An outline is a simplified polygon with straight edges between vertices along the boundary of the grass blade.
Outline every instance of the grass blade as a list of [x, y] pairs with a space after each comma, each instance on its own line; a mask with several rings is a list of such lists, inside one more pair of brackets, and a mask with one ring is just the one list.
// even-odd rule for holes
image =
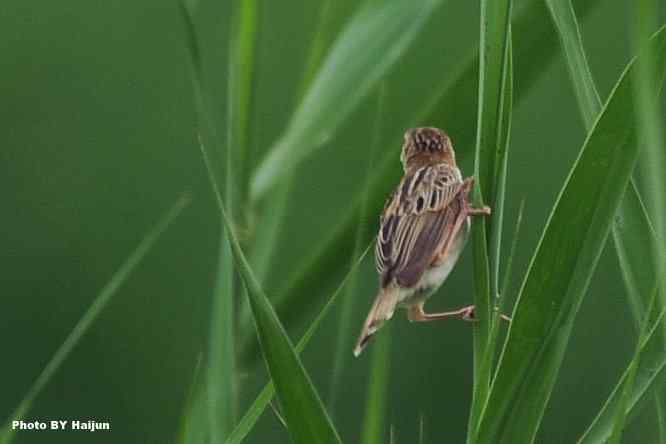
[[[649, 303], [648, 298], [657, 284], [656, 279], [654, 255], [651, 251], [657, 243], [656, 234], [648, 217], [646, 209], [633, 181], [627, 189], [614, 223], [612, 232], [619, 263], [629, 298], [630, 307], [638, 330], [640, 326], [640, 321], [648, 312], [647, 308]], [[661, 306], [660, 301], [656, 303]]]
[[[634, 316], [637, 322], [645, 316], [645, 306], [654, 286], [654, 267], [644, 263], [652, 260], [652, 255], [645, 255], [645, 249], [655, 244], [655, 234], [637, 189], [632, 179], [618, 212], [612, 231], [620, 266]], [[587, 62], [576, 17], [569, 0], [547, 0], [552, 18], [556, 25], [565, 54], [570, 74], [576, 93], [580, 110], [587, 130], [591, 130], [594, 120], [601, 110], [602, 105]]]
[[[640, 55], [634, 85], [634, 94], [639, 143], [646, 147], [646, 152], [639, 165], [645, 173], [647, 196], [650, 202], [657, 234], [651, 254], [654, 261], [654, 271], [657, 278], [657, 295], [660, 295], [661, 308], [666, 306], [666, 254], [661, 247], [666, 236], [666, 207], [664, 203], [666, 182], [662, 177], [666, 162], [662, 106], [657, 96], [649, 90], [649, 86], [662, 75], [660, 71], [656, 71], [656, 55], [648, 43], [650, 35], [657, 27], [659, 13], [658, 2], [651, 0], [639, 0], [634, 11], [634, 46]], [[663, 390], [655, 396], [658, 427], [662, 443], [666, 438], [663, 425], [665, 421], [663, 407], [666, 403], [666, 395]], [[622, 408], [617, 416], [615, 429], [620, 431], [613, 436], [620, 436], [626, 412]], [[633, 380], [628, 380], [626, 390], [631, 390]]]
[[255, 323], [259, 340], [268, 370], [275, 385], [277, 395], [283, 410], [290, 434], [295, 443], [341, 443], [340, 438], [325, 409], [322, 402], [278, 317], [256, 278], [241, 248], [225, 209], [225, 205], [215, 178], [208, 153], [204, 145], [200, 145], [210, 180], [231, 247], [236, 267], [243, 280]]
[[590, 130], [597, 118], [602, 108], [602, 103], [596, 88], [586, 57], [579, 28], [574, 10], [570, 0], [546, 0], [552, 19], [556, 26], [562, 47], [564, 51], [577, 100], [586, 129]]
[[[663, 388], [663, 382], [666, 377], [666, 351], [663, 347], [663, 341], [660, 335], [660, 328], [663, 323], [664, 311], [658, 313], [656, 309], [651, 311], [655, 314], [649, 331], [641, 341], [638, 352], [640, 365], [635, 366], [633, 360], [623, 375], [598, 414], [578, 441], [579, 444], [595, 444], [607, 442], [611, 436], [615, 422], [617, 413], [623, 404], [625, 414], [631, 419], [632, 413], [646, 401], [651, 389], [659, 387]], [[632, 389], [626, 399], [622, 400], [626, 380], [633, 378]]]
[[390, 373], [390, 360], [391, 326], [385, 327], [387, 331], [378, 338], [377, 342], [372, 351], [371, 369], [369, 378], [368, 393], [366, 397], [366, 407], [360, 444], [380, 444], [385, 442], [384, 426], [386, 422], [387, 397]]
[[[230, 218], [237, 223], [244, 221], [245, 204], [249, 181], [248, 155], [251, 136], [251, 107], [258, 12], [257, 0], [240, 0], [235, 2], [232, 15], [228, 65], [227, 90], [227, 138], [224, 174], [227, 210]], [[234, 280], [232, 254], [227, 236], [222, 229], [220, 237], [218, 272], [216, 286], [212, 304], [209, 344], [209, 360], [207, 384], [209, 413], [210, 437], [212, 443], [222, 443], [229, 431], [234, 418], [237, 401], [237, 393], [235, 365], [236, 357], [234, 339], [235, 318], [234, 313], [234, 297], [240, 286]], [[199, 83], [201, 99], [198, 103], [203, 107], [207, 92], [201, 77]], [[221, 152], [221, 146], [208, 145]], [[203, 108], [198, 112], [200, 116], [206, 112]]]
[[[506, 165], [499, 165], [498, 153], [506, 153], [510, 121], [510, 105], [511, 99], [506, 95], [511, 93], [509, 61], [510, 23], [512, 4], [511, 0], [495, 1], [481, 0], [480, 53], [477, 131], [474, 168], [475, 184], [473, 195], [474, 206], [480, 207], [487, 203], [493, 209], [497, 202], [496, 192], [499, 184], [503, 190], [504, 177], [499, 177], [498, 170], [506, 174]], [[474, 325], [474, 389], [468, 429], [472, 431], [476, 429], [477, 422], [488, 395], [491, 379], [490, 368], [484, 365], [489, 343], [492, 307], [497, 294], [500, 236], [503, 202], [499, 202], [499, 214], [493, 214], [492, 219], [493, 230], [485, 218], [477, 218], [472, 227], [473, 239], [475, 286], [475, 313], [479, 321]], [[491, 238], [496, 251], [489, 252]]]
[[[181, 2], [181, 11], [185, 26], [190, 58], [191, 77], [201, 143], [214, 148], [218, 154], [225, 153], [225, 189], [229, 214], [241, 219], [243, 197], [248, 180], [245, 155], [249, 144], [250, 108], [257, 13], [256, 0], [240, 0], [236, 6], [232, 23], [228, 68], [228, 126], [226, 151], [222, 148], [216, 127], [211, 118], [209, 98], [205, 87], [203, 62], [192, 12], [185, 3]], [[227, 238], [222, 228], [219, 242], [218, 267], [212, 303], [206, 385], [209, 433], [211, 442], [220, 443], [227, 434], [232, 421], [237, 393], [235, 370], [233, 295], [235, 291], [232, 255]]]
[[251, 187], [251, 196], [254, 201], [261, 198], [281, 176], [289, 174], [293, 168], [327, 140], [350, 113], [390, 69], [416, 36], [441, 0], [418, 0], [407, 2], [400, 0], [390, 0], [385, 2], [369, 2], [357, 12], [335, 42], [303, 100], [290, 121], [285, 132], [270, 150], [255, 172]]
[[12, 421], [24, 419], [35, 399], [43, 390], [95, 321], [111, 299], [128, 279], [149, 252], [156, 242], [174, 220], [189, 203], [190, 199], [189, 195], [182, 195], [159, 221], [156, 225], [142, 240], [133, 252], [126, 259], [98, 294], [91, 305], [86, 311], [40, 373], [6, 423], [0, 435], [0, 442], [8, 444], [13, 441], [14, 432], [11, 428]]
[[[257, 38], [258, 0], [237, 0], [232, 22], [228, 68], [228, 128], [226, 188], [226, 203], [232, 210], [231, 216], [242, 221], [245, 198], [249, 184], [249, 171], [247, 155], [250, 147], [252, 131], [251, 110], [255, 62], [255, 47]], [[233, 165], [234, 174], [230, 174], [229, 167]]]
[[[531, 442], [536, 434], [558, 372], [576, 314], [586, 290], [602, 249], [614, 215], [625, 190], [638, 155], [638, 145], [635, 140], [632, 99], [632, 77], [636, 65], [632, 62], [622, 75], [581, 151], [559, 196], [529, 268], [520, 293], [505, 346], [478, 433], [478, 442]], [[666, 32], [662, 30], [651, 39], [651, 44], [658, 56], [658, 67], [663, 68], [666, 61]], [[657, 88], [651, 85], [653, 95]]]
[[[282, 230], [289, 197], [292, 187], [292, 174], [287, 174], [282, 182], [277, 186], [273, 196], [266, 203], [266, 207], [262, 212], [262, 223], [256, 227], [257, 232], [251, 256], [251, 263], [260, 281], [264, 282], [268, 274], [279, 236]], [[301, 101], [320, 66], [326, 51], [330, 45], [334, 34], [334, 26], [340, 15], [345, 12], [345, 8], [338, 4], [334, 9], [332, 0], [324, 0], [320, 10], [316, 31], [309, 48], [309, 52], [298, 95]]]
[[[225, 442], [225, 444], [240, 444], [253, 428], [259, 418], [271, 401], [275, 392], [272, 382], [269, 382], [261, 391], [255, 400], [248, 409], [236, 427]], [[323, 320], [333, 307], [339, 295], [346, 286], [353, 275], [357, 273], [358, 268], [366, 256], [373, 246], [371, 243], [350, 269], [346, 276], [318, 314], [296, 346], [296, 352], [300, 354], [305, 348]]]
[[205, 393], [200, 389], [201, 383], [201, 376], [202, 356], [200, 355], [197, 360], [193, 373], [192, 380], [188, 391], [185, 400], [183, 412], [181, 419], [176, 441], [179, 444], [203, 444], [205, 439], [200, 429], [205, 429], [204, 425], [200, 428], [194, 421], [195, 418], [205, 416], [193, 411], [193, 410], [204, 405], [202, 402], [197, 402], [197, 397]]
[[[659, 327], [664, 315], [665, 311], [662, 311], [657, 320], [651, 325], [647, 317], [644, 321], [634, 355], [625, 373], [626, 377], [618, 386], [619, 397], [614, 415], [612, 431], [609, 441], [612, 444], [621, 444], [623, 434], [627, 417], [627, 409], [633, 390], [641, 358], [643, 348], [642, 346]], [[649, 312], [653, 312], [654, 302], [657, 297], [657, 291], [654, 291]]]
[[476, 187], [480, 189], [481, 195], [487, 202], [494, 203], [495, 197], [497, 172], [498, 168], [497, 159], [497, 153], [505, 147], [500, 148], [501, 128], [504, 118], [502, 114], [507, 110], [502, 107], [503, 99], [505, 95], [507, 70], [506, 66], [508, 55], [509, 30], [512, 4], [511, 0], [495, 1], [481, 0], [481, 36], [479, 45], [480, 51], [478, 113], [475, 160]]
[[309, 377], [271, 305], [252, 272], [232, 231], [229, 221], [225, 220], [227, 231], [230, 235], [234, 257], [242, 275], [255, 320], [258, 334], [268, 369], [274, 382], [280, 403], [283, 407], [285, 419], [294, 442], [303, 444], [315, 442], [330, 443], [341, 443], [340, 439]]
[[[628, 301], [638, 330], [641, 330], [641, 320], [647, 319], [649, 298], [655, 286], [656, 266], [654, 262], [654, 252], [646, 254], [646, 250], [653, 250], [653, 246], [657, 245], [654, 231], [633, 179], [632, 179], [617, 213], [612, 229], [612, 235], [628, 297]], [[585, 126], [589, 131], [602, 106], [585, 54], [579, 28], [573, 8], [569, 0], [547, 0], [548, 5], [565, 53], [568, 66]], [[664, 399], [664, 394], [655, 393], [656, 406], [658, 410]], [[636, 366], [643, 365], [639, 360]]]
[[[666, 166], [666, 162], [663, 121], [664, 117], [659, 99], [649, 88], [651, 84], [661, 79], [662, 71], [659, 61], [659, 55], [653, 46], [649, 45], [648, 38], [657, 23], [658, 12], [657, 3], [652, 0], [641, 0], [637, 3], [635, 23], [635, 46], [640, 55], [634, 85], [635, 105], [637, 109], [636, 122], [639, 132], [639, 142], [646, 147], [645, 155], [639, 165], [644, 173], [648, 203], [653, 213], [654, 228], [656, 232], [656, 241], [653, 245], [662, 246], [666, 236], [666, 205], [664, 201], [666, 197], [666, 182], [663, 178], [663, 173]], [[657, 285], [660, 291], [662, 306], [666, 306], [666, 254], [662, 248], [657, 247], [651, 251], [655, 265], [655, 274], [657, 278]]]
[[[352, 320], [357, 299], [354, 294], [357, 290], [358, 276], [355, 274], [350, 277], [350, 282], [343, 300], [337, 331], [337, 340], [335, 345], [329, 402], [329, 407], [333, 416], [344, 367], [350, 356], [349, 352], [352, 346], [350, 340], [353, 341], [353, 337], [348, 333], [352, 330]], [[381, 83], [378, 89], [377, 96], [376, 114], [370, 148], [370, 153], [366, 167], [367, 177], [366, 182], [361, 193], [364, 199], [355, 234], [356, 238], [352, 259], [352, 263], [361, 254], [364, 240], [367, 235], [369, 225], [364, 222], [369, 219], [368, 208], [368, 195], [372, 168], [374, 164], [379, 143], [383, 119], [386, 90], [386, 83]]]
[[[647, 300], [654, 286], [654, 267], [645, 265], [645, 261], [653, 258], [645, 254], [645, 248], [655, 244], [655, 233], [633, 180], [618, 211], [618, 216], [613, 226], [613, 236], [625, 283], [627, 287], [635, 318], [640, 319], [644, 316]], [[548, 5], [565, 53], [568, 67], [577, 97], [579, 106], [586, 128], [590, 130], [596, 117], [601, 111], [602, 105], [587, 62], [576, 17], [569, 0], [547, 0]]]

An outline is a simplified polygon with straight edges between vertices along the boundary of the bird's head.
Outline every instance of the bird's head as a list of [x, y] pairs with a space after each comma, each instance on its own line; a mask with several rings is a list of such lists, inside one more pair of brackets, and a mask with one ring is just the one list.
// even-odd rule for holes
[[427, 165], [434, 164], [446, 163], [452, 166], [456, 166], [455, 155], [450, 139], [446, 133], [438, 128], [431, 127], [412, 128], [405, 132], [401, 158], [404, 170], [407, 171]]

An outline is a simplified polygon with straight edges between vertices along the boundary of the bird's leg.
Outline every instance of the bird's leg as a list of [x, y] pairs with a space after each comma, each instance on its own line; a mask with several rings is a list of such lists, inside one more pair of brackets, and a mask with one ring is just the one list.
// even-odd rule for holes
[[[432, 314], [425, 313], [423, 307], [424, 303], [420, 303], [409, 307], [407, 315], [409, 320], [413, 322], [426, 322], [450, 318], [453, 317], [459, 317], [463, 320], [468, 321], [477, 321], [475, 314], [475, 305], [466, 306], [456, 310], [438, 313], [430, 313]], [[510, 323], [511, 318], [505, 314], [500, 314], [500, 318]]]
[[464, 320], [469, 321], [474, 321], [474, 306], [472, 305], [453, 311], [429, 314], [424, 312], [423, 307], [423, 302], [409, 307], [407, 315], [409, 320], [413, 322], [426, 322], [439, 320], [454, 317], [459, 317]]
[[491, 210], [489, 206], [484, 206], [480, 208], [473, 208], [468, 206], [466, 210], [466, 214], [474, 216], [475, 215], [484, 215], [486, 216], [491, 214]]

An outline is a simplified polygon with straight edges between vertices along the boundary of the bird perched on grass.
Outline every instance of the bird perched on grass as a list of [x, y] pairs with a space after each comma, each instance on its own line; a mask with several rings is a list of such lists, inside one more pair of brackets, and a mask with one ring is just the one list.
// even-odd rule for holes
[[380, 289], [366, 320], [354, 351], [358, 357], [370, 339], [384, 323], [390, 319], [397, 307], [406, 307], [408, 319], [416, 322], [430, 321], [458, 316], [466, 320], [474, 320], [474, 306], [468, 306], [455, 311], [426, 314], [423, 308], [427, 298], [439, 288], [454, 267], [465, 245], [470, 227], [470, 215], [490, 215], [490, 207], [471, 208], [468, 196], [473, 184], [473, 178], [464, 179], [456, 164], [454, 151], [449, 137], [439, 128], [424, 127], [411, 129], [405, 133], [401, 156], [404, 172], [402, 180], [387, 201], [381, 216], [375, 251], [376, 266], [380, 279]]

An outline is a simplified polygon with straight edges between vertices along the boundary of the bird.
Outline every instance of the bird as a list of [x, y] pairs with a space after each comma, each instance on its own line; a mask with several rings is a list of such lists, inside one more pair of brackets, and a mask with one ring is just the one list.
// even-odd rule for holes
[[424, 322], [460, 316], [464, 320], [474, 320], [474, 306], [470, 305], [457, 310], [439, 313], [425, 313], [424, 303], [445, 281], [462, 253], [469, 234], [472, 216], [486, 216], [491, 214], [491, 210], [487, 205], [477, 209], [471, 206], [469, 195], [474, 183], [474, 177], [464, 179], [457, 165], [451, 139], [442, 129], [431, 127], [420, 127], [406, 130], [400, 158], [405, 173], [398, 185], [388, 198], [381, 215], [375, 248], [375, 264], [379, 279], [379, 291], [369, 312], [353, 353], [357, 358], [373, 336], [385, 322], [391, 319], [396, 308], [406, 308], [409, 321]]

